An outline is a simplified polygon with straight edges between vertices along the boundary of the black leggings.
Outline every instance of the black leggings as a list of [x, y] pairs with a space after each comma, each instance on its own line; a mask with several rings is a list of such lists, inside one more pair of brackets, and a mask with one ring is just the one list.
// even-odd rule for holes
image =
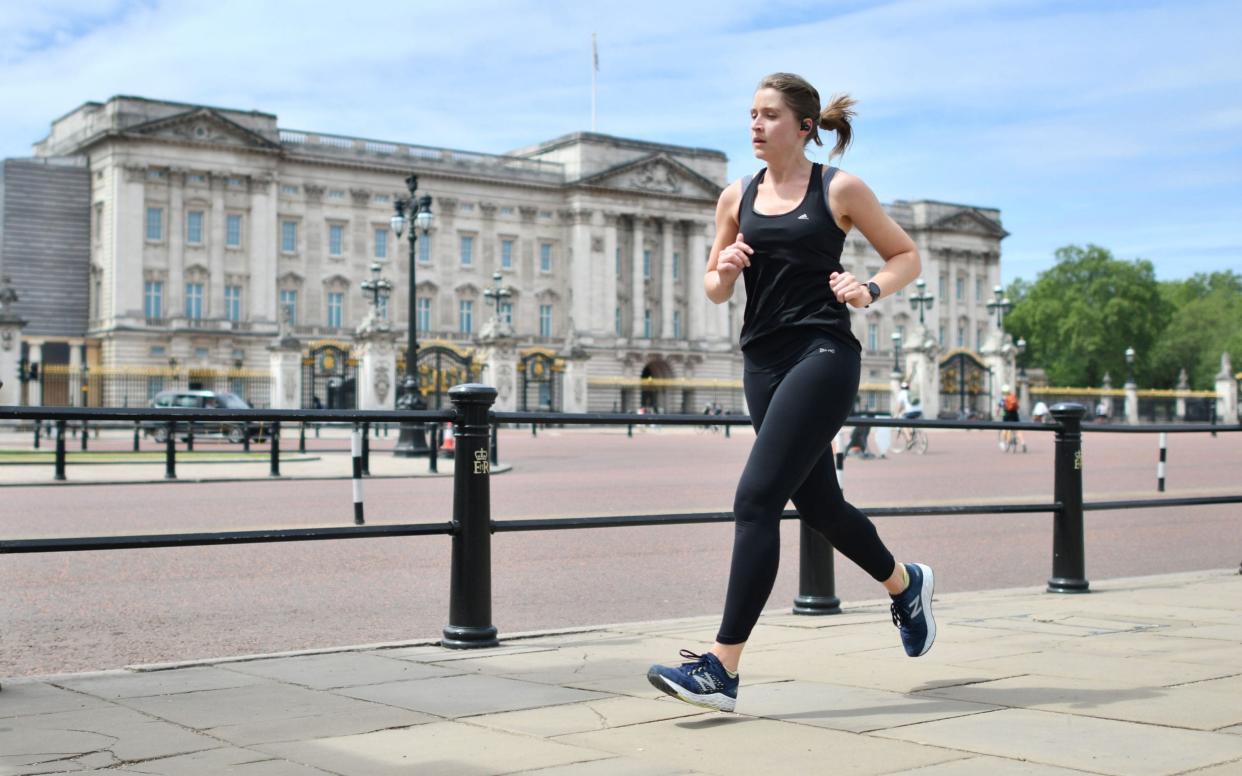
[[782, 349], [791, 357], [776, 359], [746, 357], [744, 388], [756, 437], [734, 498], [735, 540], [724, 613], [717, 641], [726, 645], [746, 642], [769, 596], [777, 574], [780, 552], [779, 522], [785, 506], [791, 496], [802, 520], [825, 537], [835, 548], [881, 583], [892, 575], [896, 563], [868, 518], [844, 500], [833, 465], [831, 443], [849, 414], [858, 390], [861, 357], [855, 350], [825, 335], [800, 337], [795, 350]]

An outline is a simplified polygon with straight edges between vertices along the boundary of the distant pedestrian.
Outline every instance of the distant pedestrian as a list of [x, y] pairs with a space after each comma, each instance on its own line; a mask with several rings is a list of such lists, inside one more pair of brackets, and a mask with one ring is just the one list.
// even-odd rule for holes
[[[704, 276], [705, 293], [715, 305], [731, 298], [738, 275], [745, 277], [746, 299], [740, 343], [744, 363], [743, 384], [756, 436], [734, 497], [735, 539], [722, 621], [713, 646], [703, 655], [682, 649], [686, 662], [678, 666], [652, 665], [647, 677], [656, 688], [686, 702], [721, 710], [735, 709], [739, 660], [775, 582], [780, 554], [780, 519], [791, 497], [802, 520], [884, 586], [892, 596], [892, 614], [908, 656], [925, 655], [936, 635], [931, 613], [933, 573], [927, 565], [897, 563], [866, 516], [845, 501], [837, 481], [831, 447], [856, 398], [861, 372], [861, 346], [851, 332], [849, 307], [863, 308], [902, 289], [920, 275], [920, 260], [915, 243], [887, 213], [864, 181], [846, 172], [812, 163], [805, 155], [809, 140], [821, 144], [819, 129], [837, 132], [836, 155], [850, 143], [853, 99], [837, 96], [822, 110], [818, 92], [800, 76], [780, 73], [764, 78], [753, 96], [750, 133], [754, 154], [768, 165], [751, 178], [729, 185], [720, 196], [716, 213], [716, 235]], [[884, 260], [884, 267], [865, 283], [845, 270], [840, 260], [847, 232], [856, 226]]]

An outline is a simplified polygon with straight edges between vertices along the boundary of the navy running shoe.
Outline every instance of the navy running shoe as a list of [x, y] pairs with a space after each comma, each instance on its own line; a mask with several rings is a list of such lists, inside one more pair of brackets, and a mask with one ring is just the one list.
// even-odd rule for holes
[[934, 576], [931, 568], [923, 564], [904, 564], [910, 580], [907, 589], [898, 596], [892, 596], [891, 612], [893, 624], [898, 627], [905, 651], [909, 657], [923, 656], [931, 649], [936, 636], [936, 627], [932, 612], [932, 603], [934, 584]]
[[676, 667], [653, 665], [649, 670], [647, 676], [650, 683], [662, 692], [691, 704], [722, 711], [734, 711], [739, 681], [738, 675], [730, 676], [717, 657], [710, 652], [702, 655], [683, 649], [679, 654], [690, 661]]

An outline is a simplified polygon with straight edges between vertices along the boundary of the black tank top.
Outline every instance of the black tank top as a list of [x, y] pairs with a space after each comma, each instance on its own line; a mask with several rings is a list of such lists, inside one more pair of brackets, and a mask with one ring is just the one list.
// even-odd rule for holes
[[[822, 165], [815, 163], [803, 201], [790, 212], [779, 215], [765, 215], [754, 212], [754, 203], [758, 187], [766, 172], [766, 167], [755, 175], [742, 194], [738, 223], [745, 242], [754, 249], [750, 266], [742, 269], [747, 296], [740, 339], [741, 350], [768, 350], [801, 335], [822, 332], [860, 352], [862, 347], [852, 333], [847, 305], [837, 301], [829, 286], [829, 273], [843, 271], [840, 259], [846, 235], [830, 215], [824, 192]], [[829, 180], [836, 169], [830, 167]]]

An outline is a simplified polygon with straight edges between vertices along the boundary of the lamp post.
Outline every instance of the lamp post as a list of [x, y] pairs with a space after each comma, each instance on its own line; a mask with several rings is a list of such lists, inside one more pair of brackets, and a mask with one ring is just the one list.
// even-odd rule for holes
[[360, 283], [363, 296], [368, 298], [375, 309], [377, 321], [380, 316], [380, 299], [386, 300], [391, 292], [392, 284], [388, 279], [381, 277], [381, 266], [379, 262], [373, 262], [370, 268], [371, 278]]
[[920, 277], [915, 283], [917, 292], [910, 297], [911, 308], [918, 311], [920, 325], [924, 325], [924, 311], [933, 309], [934, 296], [930, 294], [926, 291], [926, 281]]
[[1012, 304], [1009, 299], [1004, 297], [1003, 289], [1000, 285], [994, 286], [994, 300], [987, 303], [987, 308], [990, 314], [996, 314], [998, 329], [1003, 330], [1003, 319], [1005, 314], [1012, 308]]
[[1020, 337], [1016, 344], [1016, 351], [1019, 369], [1019, 377], [1023, 379], [1026, 377], [1026, 373], [1024, 359], [1024, 354], [1027, 348], [1027, 343], [1025, 339]]
[[902, 333], [894, 331], [891, 336], [893, 345], [894, 361], [893, 372], [896, 374], [901, 374], [900, 360], [902, 341]]
[[1133, 369], [1136, 356], [1136, 352], [1132, 347], [1128, 347], [1124, 353], [1128, 371], [1127, 384], [1135, 384], [1134, 369]]
[[501, 286], [502, 274], [496, 271], [493, 275], [494, 287], [485, 289], [483, 293], [486, 298], [493, 300], [494, 305], [496, 325], [498, 331], [501, 324], [500, 307], [502, 300], [510, 298], [512, 292], [509, 288]]
[[[396, 405], [399, 409], [421, 411], [427, 408], [418, 387], [417, 364], [418, 344], [417, 340], [416, 269], [417, 258], [416, 243], [419, 232], [426, 235], [432, 225], [431, 200], [430, 195], [417, 196], [418, 180], [417, 175], [410, 175], [406, 180], [409, 197], [394, 196], [395, 213], [391, 219], [392, 229], [400, 240], [407, 226], [406, 212], [409, 213], [409, 252], [408, 341], [406, 361], [406, 375], [402, 386], [403, 392]], [[412, 457], [427, 454], [428, 450], [422, 423], [402, 422], [399, 439], [394, 451], [395, 457]]]

